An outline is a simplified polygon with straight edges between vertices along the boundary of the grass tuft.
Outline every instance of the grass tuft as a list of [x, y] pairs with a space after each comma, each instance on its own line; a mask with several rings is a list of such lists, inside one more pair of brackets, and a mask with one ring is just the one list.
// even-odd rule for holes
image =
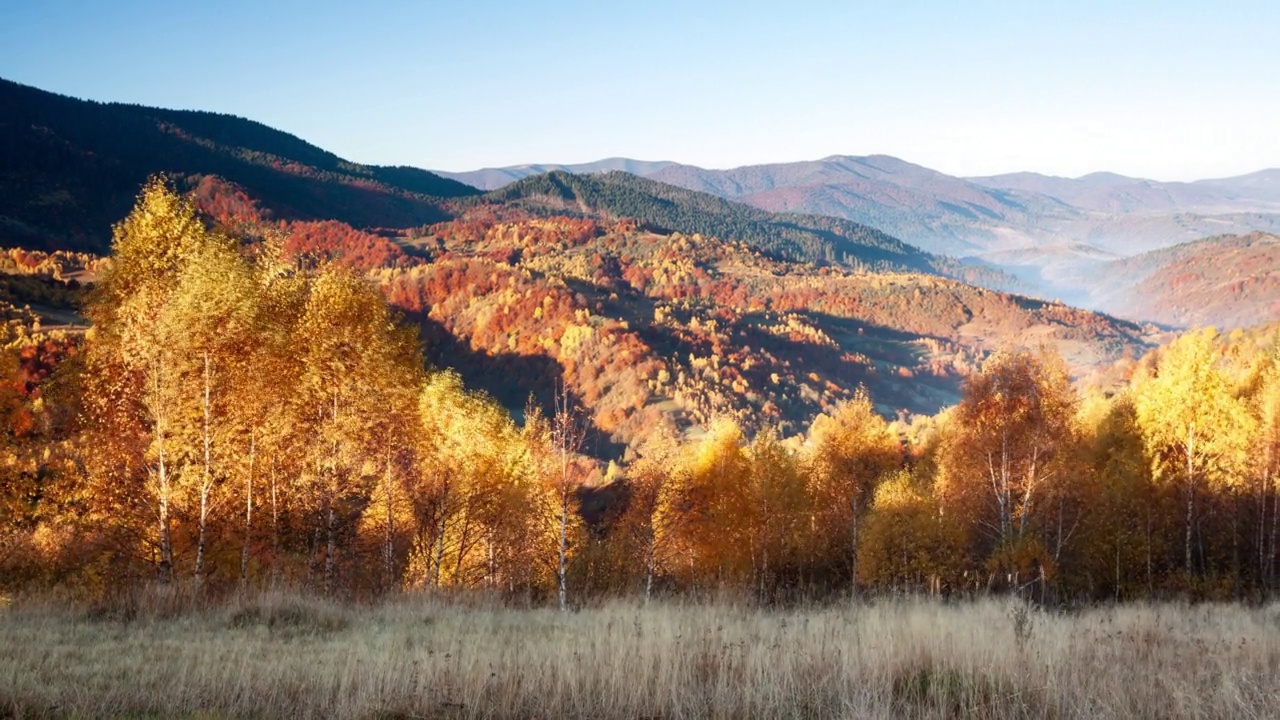
[[350, 615], [353, 611], [319, 599], [293, 595], [264, 595], [235, 603], [226, 609], [228, 629], [240, 629], [265, 628], [271, 633], [283, 636], [301, 636], [306, 635], [325, 636], [346, 630], [353, 624]]

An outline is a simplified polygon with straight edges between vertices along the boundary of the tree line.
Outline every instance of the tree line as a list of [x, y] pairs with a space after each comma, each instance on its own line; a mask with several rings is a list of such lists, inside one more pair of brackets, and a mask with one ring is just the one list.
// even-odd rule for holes
[[587, 428], [567, 391], [545, 412], [532, 402], [518, 421], [497, 401], [466, 388], [457, 373], [424, 368], [417, 332], [399, 322], [376, 285], [348, 268], [290, 261], [278, 237], [248, 243], [208, 228], [188, 201], [158, 179], [146, 185], [133, 212], [114, 228], [113, 254], [84, 310], [93, 327], [47, 380], [23, 382], [19, 348], [5, 350], [0, 397], [4, 483], [0, 499], [0, 588], [57, 587], [91, 597], [146, 582], [189, 586], [203, 593], [289, 584], [341, 596], [470, 588], [567, 605], [596, 595], [737, 592], [767, 600], [896, 591], [947, 594], [1014, 592], [1047, 601], [1165, 596], [1258, 596], [1276, 590], [1280, 548], [1280, 353], [1273, 334], [1191, 332], [1134, 364], [1118, 389], [1080, 393], [1051, 352], [996, 352], [969, 378], [960, 404], [934, 417], [888, 424], [864, 392], [825, 411], [795, 438], [721, 417], [699, 434], [656, 433], [637, 445], [627, 463], [603, 468], [580, 453]]

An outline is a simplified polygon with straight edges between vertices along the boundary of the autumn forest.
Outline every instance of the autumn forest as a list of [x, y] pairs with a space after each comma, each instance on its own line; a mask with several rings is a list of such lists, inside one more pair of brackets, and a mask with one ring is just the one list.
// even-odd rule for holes
[[[719, 357], [716, 325], [745, 328], [698, 293], [665, 295], [662, 273], [680, 272], [712, 298], [731, 263], [747, 264], [740, 277], [780, 277], [778, 261], [746, 249], [704, 267], [642, 262], [628, 254], [601, 255], [589, 246], [603, 236], [645, 236], [627, 224], [602, 229], [596, 221], [495, 215], [493, 206], [414, 232], [409, 244], [332, 226], [265, 222], [257, 209], [235, 221], [235, 197], [218, 204], [155, 177], [114, 230], [111, 257], [11, 252], [10, 293], [81, 296], [89, 330], [47, 329], [11, 304], [3, 363], [4, 493], [0, 496], [0, 592], [56, 591], [92, 601], [142, 584], [182, 587], [199, 594], [292, 587], [335, 598], [378, 598], [389, 593], [490, 592], [520, 602], [568, 607], [608, 598], [701, 597], [728, 592], [767, 603], [867, 594], [967, 596], [1009, 593], [1047, 604], [1147, 598], [1260, 598], [1280, 588], [1280, 346], [1274, 329], [1188, 331], [1151, 351], [1117, 356], [1108, 371], [1073, 383], [1073, 370], [1051, 338], [1031, 349], [949, 347], [959, 365], [901, 367], [900, 384], [931, 367], [937, 378], [953, 377], [957, 403], [935, 413], [899, 413], [888, 418], [875, 390], [876, 362], [859, 376], [784, 380], [769, 363], [767, 340], [735, 361]], [[564, 368], [525, 398], [496, 398], [435, 361], [442, 357], [432, 316], [443, 305], [504, 294], [553, 332], [530, 339]], [[614, 303], [646, 302], [646, 312], [683, 317], [673, 336], [702, 331], [708, 360], [668, 365], [624, 322], [539, 278], [577, 276], [576, 283], [603, 287]], [[485, 250], [464, 258], [448, 246], [466, 233], [508, 234], [510, 251]], [[820, 349], [831, 342], [800, 314], [764, 325]], [[501, 341], [514, 356], [529, 356], [516, 329], [488, 342], [474, 322], [472, 355]], [[743, 402], [754, 383], [813, 388], [788, 400], [787, 392]], [[875, 275], [865, 268], [830, 275], [831, 283], [857, 284]], [[586, 247], [582, 255], [539, 255], [539, 243]], [[701, 236], [668, 238], [696, 260]], [[466, 264], [489, 263], [489, 270], [469, 278]], [[86, 292], [66, 268], [92, 279]]]

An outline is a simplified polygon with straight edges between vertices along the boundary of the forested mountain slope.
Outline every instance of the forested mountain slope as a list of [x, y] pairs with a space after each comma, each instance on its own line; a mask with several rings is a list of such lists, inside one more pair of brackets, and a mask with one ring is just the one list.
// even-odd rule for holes
[[0, 79], [0, 245], [100, 251], [108, 249], [111, 225], [127, 213], [140, 185], [153, 173], [164, 172], [196, 184], [200, 176], [217, 175], [241, 185], [275, 216], [284, 219], [338, 219], [358, 227], [403, 227], [443, 219], [436, 198], [476, 194], [475, 189], [416, 168], [367, 166], [349, 162], [291, 135], [252, 121], [228, 115], [78, 100]]
[[1176, 327], [1212, 325], [1222, 328], [1241, 328], [1280, 320], [1280, 237], [1265, 233], [1254, 233], [1243, 236], [1218, 236], [1113, 261], [1095, 268], [1081, 281], [1091, 283], [1095, 293], [1094, 304], [1126, 317], [1142, 318]]
[[485, 196], [485, 201], [517, 205], [534, 212], [578, 212], [614, 218], [634, 218], [647, 228], [660, 232], [678, 232], [741, 241], [753, 248], [781, 259], [814, 263], [833, 263], [861, 269], [923, 272], [951, 276], [991, 288], [1018, 288], [1017, 279], [986, 267], [961, 263], [951, 258], [930, 254], [872, 227], [833, 217], [787, 213], [772, 213], [716, 196], [619, 172], [585, 175], [559, 171], [528, 177]]

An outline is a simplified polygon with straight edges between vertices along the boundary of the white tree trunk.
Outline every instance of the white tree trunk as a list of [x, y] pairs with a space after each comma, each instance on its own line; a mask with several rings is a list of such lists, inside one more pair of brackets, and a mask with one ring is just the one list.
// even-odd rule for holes
[[197, 551], [195, 563], [194, 581], [197, 590], [202, 589], [205, 577], [205, 566], [207, 527], [213, 478], [211, 468], [211, 426], [210, 415], [211, 377], [209, 352], [205, 351], [203, 358], [203, 380], [202, 407], [203, 423], [202, 430], [203, 452], [203, 469], [199, 495], [200, 501]]
[[390, 448], [388, 447], [384, 478], [384, 488], [386, 507], [384, 543], [383, 550], [384, 580], [387, 590], [392, 588], [393, 560], [394, 514], [392, 504], [394, 499], [391, 457]]
[[170, 506], [172, 490], [170, 475], [166, 452], [166, 438], [167, 428], [166, 415], [163, 409], [163, 400], [160, 396], [161, 378], [161, 365], [158, 361], [153, 370], [153, 414], [155, 418], [154, 427], [158, 458], [157, 476], [158, 484], [158, 526], [160, 557], [159, 578], [162, 583], [167, 584], [173, 579], [173, 551]]
[[240, 566], [240, 584], [242, 588], [247, 587], [252, 529], [253, 509], [253, 485], [256, 457], [256, 431], [251, 430], [250, 442], [249, 463], [245, 486], [245, 524]]
[[567, 518], [568, 504], [567, 477], [561, 492], [558, 573], [558, 590], [559, 608], [562, 612], [567, 610]]
[[1194, 521], [1194, 499], [1195, 487], [1194, 464], [1195, 426], [1193, 421], [1188, 427], [1188, 437], [1186, 449], [1186, 521], [1185, 544], [1185, 569], [1189, 577], [1192, 573], [1193, 563], [1192, 538]]

